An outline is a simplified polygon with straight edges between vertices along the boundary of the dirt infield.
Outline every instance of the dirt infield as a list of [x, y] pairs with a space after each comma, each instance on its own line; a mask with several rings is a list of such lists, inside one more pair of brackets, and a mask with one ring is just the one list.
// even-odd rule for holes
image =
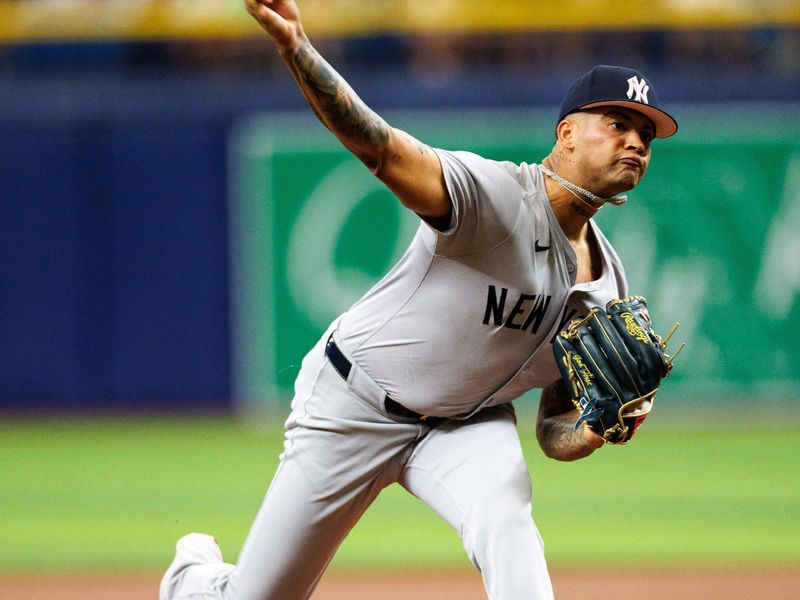
[[[590, 571], [584, 572], [555, 570], [553, 576], [557, 600], [743, 600], [797, 600], [800, 596], [800, 568], [796, 569], [754, 570], [725, 569], [669, 571], [650, 570], [609, 572], [605, 571]], [[452, 573], [430, 576], [415, 574], [360, 574], [330, 573], [322, 581], [312, 600], [415, 600], [422, 597], [428, 600], [485, 600], [485, 595], [477, 573]], [[0, 575], [0, 600], [156, 600], [159, 576], [143, 577], [65, 578], [10, 578]]]

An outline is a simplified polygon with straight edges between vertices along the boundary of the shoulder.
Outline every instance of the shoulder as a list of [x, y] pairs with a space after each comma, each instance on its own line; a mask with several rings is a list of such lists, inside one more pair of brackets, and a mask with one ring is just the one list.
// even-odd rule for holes
[[439, 157], [445, 179], [449, 186], [460, 184], [470, 187], [507, 194], [517, 191], [522, 197], [529, 196], [543, 188], [544, 184], [538, 164], [518, 163], [489, 159], [469, 151], [452, 151], [440, 149], [435, 149]]
[[538, 190], [544, 187], [544, 182], [542, 174], [538, 164], [532, 163], [522, 163], [518, 164], [510, 163], [506, 163], [507, 167], [523, 188], [534, 191]]
[[455, 151], [440, 149], [435, 149], [445, 170], [465, 170], [476, 176], [490, 176], [519, 181], [520, 166], [510, 161], [498, 161], [484, 157], [472, 152], [459, 150]]
[[451, 255], [481, 252], [493, 247], [509, 236], [516, 227], [528, 194], [521, 184], [518, 175], [518, 166], [510, 162], [491, 160], [468, 151], [452, 151], [437, 149], [437, 154], [440, 158], [444, 180], [452, 207], [451, 219], [448, 229], [438, 231], [437, 252]]

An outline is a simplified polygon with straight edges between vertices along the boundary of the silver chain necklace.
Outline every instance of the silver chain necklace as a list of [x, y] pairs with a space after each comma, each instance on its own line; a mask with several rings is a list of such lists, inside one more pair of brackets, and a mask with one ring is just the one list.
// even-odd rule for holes
[[627, 196], [617, 196], [610, 198], [606, 198], [598, 196], [589, 191], [582, 188], [566, 180], [542, 164], [539, 164], [540, 170], [554, 181], [566, 189], [574, 194], [577, 193], [582, 195], [589, 200], [596, 203], [603, 204], [609, 202], [615, 205], [620, 206], [627, 202]]

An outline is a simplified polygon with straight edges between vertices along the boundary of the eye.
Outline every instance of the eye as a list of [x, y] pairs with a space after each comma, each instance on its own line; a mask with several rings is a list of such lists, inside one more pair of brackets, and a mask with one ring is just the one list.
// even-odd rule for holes
[[612, 128], [617, 129], [615, 130], [621, 131], [625, 130], [625, 126], [621, 121], [613, 120], [615, 121], [611, 121], [611, 124]]

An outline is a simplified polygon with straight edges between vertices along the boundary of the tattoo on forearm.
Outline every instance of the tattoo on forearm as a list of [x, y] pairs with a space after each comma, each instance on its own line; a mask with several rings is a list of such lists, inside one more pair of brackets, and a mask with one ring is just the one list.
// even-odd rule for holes
[[575, 431], [574, 426], [578, 414], [572, 407], [572, 402], [563, 381], [559, 380], [544, 390], [541, 397], [537, 425], [537, 436], [542, 448], [548, 456], [561, 460], [574, 460], [582, 458], [592, 453], [593, 449], [586, 444], [584, 433], [581, 429]]
[[365, 105], [338, 73], [324, 60], [308, 41], [305, 41], [290, 59], [290, 66], [317, 117], [336, 134], [356, 143], [381, 144], [388, 140], [390, 129], [386, 122]]
[[574, 429], [574, 423], [570, 420], [564, 418], [552, 417], [545, 421], [543, 425], [543, 438], [549, 446], [554, 454], [565, 456], [571, 456], [576, 454], [583, 450], [582, 438]]

